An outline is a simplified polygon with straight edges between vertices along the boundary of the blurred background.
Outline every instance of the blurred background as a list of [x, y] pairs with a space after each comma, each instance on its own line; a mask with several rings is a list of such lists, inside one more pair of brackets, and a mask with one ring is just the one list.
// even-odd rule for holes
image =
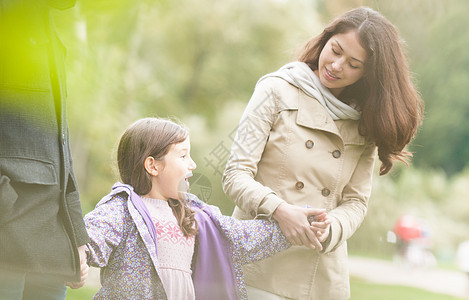
[[[90, 211], [118, 178], [115, 166], [115, 150], [117, 142], [124, 129], [136, 119], [148, 116], [175, 117], [191, 129], [192, 155], [198, 166], [192, 181], [193, 192], [205, 201], [220, 206], [224, 214], [231, 214], [234, 205], [221, 190], [221, 177], [238, 121], [259, 77], [294, 59], [296, 52], [306, 40], [322, 31], [324, 25], [334, 17], [356, 6], [365, 5], [378, 10], [397, 26], [404, 40], [414, 78], [426, 104], [424, 123], [409, 149], [415, 154], [410, 167], [398, 162], [390, 175], [380, 176], [376, 173], [368, 214], [362, 226], [349, 241], [350, 254], [387, 259], [399, 259], [402, 242], [415, 244], [429, 257], [423, 263], [456, 270], [456, 253], [458, 245], [469, 238], [469, 202], [468, 198], [469, 176], [469, 42], [469, 2], [465, 0], [382, 0], [256, 0], [139, 0], [80, 0], [74, 9], [55, 13], [59, 33], [68, 51], [67, 62], [68, 110], [75, 170], [79, 184], [84, 213]], [[413, 238], [403, 237], [398, 228], [404, 214], [416, 222]]]

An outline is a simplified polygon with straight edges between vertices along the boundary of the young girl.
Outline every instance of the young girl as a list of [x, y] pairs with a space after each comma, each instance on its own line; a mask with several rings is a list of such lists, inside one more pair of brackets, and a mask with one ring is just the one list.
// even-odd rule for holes
[[[266, 220], [241, 221], [221, 215], [219, 209], [201, 202], [197, 197], [186, 192], [189, 186], [188, 180], [196, 166], [190, 155], [190, 141], [187, 130], [171, 121], [154, 118], [145, 118], [134, 123], [125, 132], [120, 140], [117, 156], [119, 172], [123, 183], [115, 183], [111, 192], [100, 201], [94, 210], [85, 216], [85, 221], [91, 241], [87, 248], [87, 258], [90, 265], [101, 268], [101, 288], [96, 295], [97, 299], [246, 299], [246, 293], [241, 265], [267, 257], [290, 246], [276, 223]], [[317, 221], [310, 224], [311, 237], [327, 235], [328, 221], [324, 210], [303, 208], [305, 218], [314, 214]], [[317, 240], [316, 247], [321, 248]]]

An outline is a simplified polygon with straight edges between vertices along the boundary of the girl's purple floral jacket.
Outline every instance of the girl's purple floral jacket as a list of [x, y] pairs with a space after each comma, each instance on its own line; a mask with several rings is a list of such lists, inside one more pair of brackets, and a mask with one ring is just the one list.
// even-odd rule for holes
[[[167, 299], [164, 289], [158, 274], [159, 267], [156, 243], [156, 233], [146, 208], [131, 186], [117, 183], [112, 187], [112, 191], [97, 204], [95, 209], [85, 216], [85, 221], [91, 241], [87, 246], [87, 260], [89, 265], [101, 268], [101, 281], [102, 287], [93, 299]], [[199, 228], [197, 246], [192, 264], [194, 287], [197, 300], [216, 299], [247, 299], [243, 275], [241, 265], [265, 258], [289, 247], [289, 243], [282, 233], [277, 223], [266, 220], [238, 220], [227, 216], [223, 216], [217, 207], [206, 204], [191, 194], [187, 194], [187, 200], [195, 211]]]

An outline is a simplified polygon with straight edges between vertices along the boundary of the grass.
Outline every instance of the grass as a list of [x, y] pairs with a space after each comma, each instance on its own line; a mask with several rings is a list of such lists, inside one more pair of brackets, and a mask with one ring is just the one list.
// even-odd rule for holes
[[88, 300], [92, 298], [97, 291], [99, 289], [96, 289], [85, 286], [85, 287], [78, 289], [73, 289], [67, 288], [66, 300]]
[[[352, 277], [351, 280], [351, 300], [374, 300], [378, 299], [383, 300], [393, 300], [397, 299], [402, 300], [414, 300], [418, 299], [433, 300], [462, 300], [462, 298], [455, 297], [447, 295], [439, 294], [415, 288], [405, 286], [378, 284], [372, 283], [364, 280]], [[69, 288], [67, 292], [66, 300], [90, 300], [97, 291], [98, 290], [89, 287], [85, 287], [80, 289], [74, 290]]]
[[454, 297], [449, 295], [439, 294], [416, 288], [404, 286], [394, 285], [377, 284], [364, 280], [351, 277], [351, 300], [370, 300], [374, 299], [387, 300], [393, 300], [397, 299], [402, 300], [414, 300], [418, 299], [433, 300], [462, 300], [462, 298]]

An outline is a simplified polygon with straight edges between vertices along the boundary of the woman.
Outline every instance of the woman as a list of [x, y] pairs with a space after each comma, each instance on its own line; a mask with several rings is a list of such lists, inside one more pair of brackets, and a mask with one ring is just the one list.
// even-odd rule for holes
[[[403, 149], [412, 139], [422, 120], [423, 108], [422, 101], [411, 80], [407, 62], [396, 28], [382, 15], [366, 6], [352, 10], [337, 18], [318, 36], [308, 41], [299, 56], [299, 61], [285, 65], [279, 70], [260, 79], [241, 119], [223, 179], [224, 190], [237, 204], [233, 215], [239, 218], [273, 217], [292, 244], [297, 246], [258, 263], [248, 265], [245, 270], [249, 299], [348, 299], [350, 295], [346, 241], [357, 229], [365, 217], [372, 184], [372, 177], [376, 152], [381, 162], [380, 175], [388, 174], [395, 160], [405, 161], [411, 154]], [[328, 234], [319, 235], [309, 234], [307, 217], [298, 208], [305, 205], [327, 209], [331, 223]], [[300, 245], [312, 245], [319, 250], [312, 252]]]

